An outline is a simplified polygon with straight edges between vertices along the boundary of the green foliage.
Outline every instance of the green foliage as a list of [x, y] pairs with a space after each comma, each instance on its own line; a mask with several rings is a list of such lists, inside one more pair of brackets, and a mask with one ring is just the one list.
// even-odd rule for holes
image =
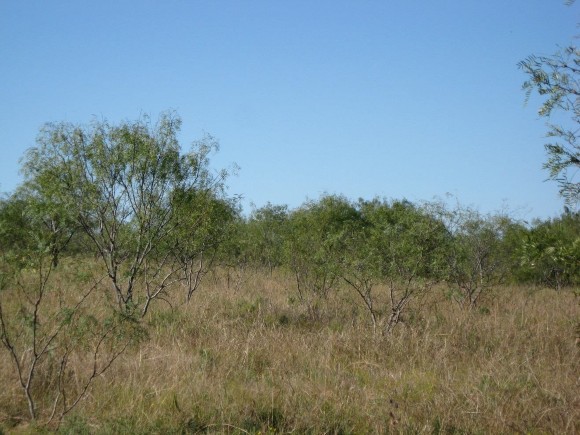
[[33, 195], [23, 187], [12, 195], [0, 200], [0, 255], [3, 255], [5, 260], [15, 261], [19, 263], [19, 267], [38, 265], [40, 258], [50, 257], [55, 267], [58, 263], [58, 259], [61, 253], [66, 247], [74, 233], [75, 229], [68, 217], [68, 212], [57, 205], [50, 205], [46, 199]]
[[283, 262], [283, 247], [287, 236], [288, 222], [288, 208], [284, 205], [273, 205], [269, 203], [265, 206], [253, 211], [247, 223], [248, 229], [248, 234], [252, 251], [250, 255], [259, 265], [267, 267], [272, 272], [273, 268], [280, 266]]
[[375, 263], [375, 272], [382, 279], [407, 281], [416, 278], [441, 278], [443, 268], [445, 264], [443, 253], [449, 241], [449, 235], [444, 225], [427, 211], [420, 208], [405, 200], [389, 202], [376, 200], [370, 201], [362, 201], [359, 205], [368, 233], [368, 238], [365, 242]]
[[[450, 236], [443, 223], [436, 218], [425, 208], [418, 207], [407, 201], [360, 200], [356, 205], [339, 196], [324, 196], [317, 202], [311, 201], [291, 213], [289, 223], [290, 227], [286, 241], [286, 262], [295, 275], [301, 301], [307, 301], [310, 312], [316, 312], [320, 302], [343, 280], [355, 289], [369, 311], [375, 329], [380, 321], [380, 313], [388, 312], [390, 316], [385, 327], [389, 330], [399, 322], [401, 314], [413, 295], [426, 291], [436, 282], [442, 278], [446, 263], [445, 250], [450, 241]], [[376, 298], [373, 291], [379, 285], [388, 288], [388, 295], [382, 299], [390, 304], [388, 309], [376, 307]]]
[[448, 213], [446, 218], [450, 229], [453, 235], [453, 241], [447, 250], [448, 272], [447, 281], [453, 285], [456, 292], [452, 293], [457, 300], [470, 309], [476, 305], [482, 293], [504, 281], [510, 270], [510, 252], [507, 248], [508, 243], [503, 241], [506, 234], [514, 234], [516, 226], [507, 216], [485, 216], [470, 208], [458, 207]]
[[[159, 249], [152, 251], [158, 256], [158, 260], [171, 258], [173, 262], [173, 268], [182, 271], [182, 276], [187, 288], [187, 300], [190, 300], [194, 292], [213, 265], [221, 250], [221, 245], [233, 236], [236, 230], [236, 222], [239, 212], [235, 199], [222, 196], [218, 197], [213, 190], [190, 190], [186, 192], [181, 191], [174, 195], [172, 206], [174, 210], [174, 225], [173, 235], [159, 245]], [[160, 286], [164, 285], [161, 281]]]
[[580, 284], [580, 213], [566, 213], [559, 218], [539, 223], [528, 232], [522, 240], [520, 251], [520, 267], [518, 271], [521, 280], [535, 282], [558, 289], [562, 287]]
[[[286, 258], [287, 263], [295, 275], [299, 293], [302, 300], [306, 300], [311, 296], [324, 299], [336, 283], [339, 277], [340, 257], [354, 237], [361, 222], [359, 214], [354, 206], [344, 197], [334, 196], [324, 196], [317, 202], [310, 201], [290, 214], [289, 225], [290, 229], [285, 248]], [[317, 308], [310, 304], [310, 309]]]
[[[223, 181], [228, 174], [223, 171], [215, 175], [209, 169], [209, 154], [218, 148], [217, 142], [210, 136], [194, 143], [190, 151], [182, 155], [177, 137], [182, 121], [172, 113], [165, 113], [154, 126], [148, 117], [112, 126], [105, 121], [94, 122], [89, 126], [77, 126], [66, 123], [46, 124], [37, 140], [38, 146], [30, 150], [24, 160], [25, 190], [34, 198], [41, 198], [48, 211], [62, 211], [75, 228], [80, 228], [101, 258], [113, 285], [120, 305], [135, 308], [140, 303], [144, 315], [152, 299], [160, 297], [174, 283], [185, 280], [188, 284], [188, 299], [206, 269], [194, 267], [193, 263], [215, 249], [224, 228], [234, 213], [235, 201], [225, 197]], [[143, 287], [148, 290], [135, 300], [133, 296], [140, 279], [146, 281]], [[169, 267], [169, 275], [161, 272]]]
[[[163, 114], [154, 127], [147, 118], [114, 126], [102, 121], [83, 127], [65, 123], [45, 125], [39, 136], [36, 147], [28, 151], [24, 161], [25, 183], [12, 195], [0, 201], [0, 341], [10, 357], [28, 406], [30, 419], [47, 424], [61, 421], [81, 400], [94, 380], [101, 376], [128, 347], [145, 339], [147, 335], [140, 318], [146, 314], [151, 301], [163, 297], [167, 289], [180, 282], [186, 282], [188, 300], [200, 283], [238, 211], [235, 200], [226, 197], [224, 187], [225, 171], [214, 175], [209, 168], [209, 155], [218, 145], [210, 136], [194, 144], [190, 152], [181, 154], [177, 136], [182, 121], [171, 114]], [[99, 256], [116, 295], [119, 309], [110, 306], [109, 298], [98, 291], [104, 277], [91, 279], [90, 273], [81, 278], [87, 285], [67, 293], [52, 277], [60, 256], [75, 234], [81, 234], [76, 243], [90, 243], [93, 252]], [[84, 371], [72, 373], [70, 360], [85, 360]]]
[[263, 207], [253, 210], [249, 218], [244, 218], [238, 215], [231, 223], [228, 235], [220, 247], [220, 262], [233, 273], [241, 274], [248, 269], [267, 268], [271, 275], [274, 268], [284, 265], [284, 245], [289, 231], [288, 214], [287, 206], [277, 206], [269, 203]]
[[[347, 255], [343, 264], [342, 275], [345, 280], [361, 297], [371, 316], [374, 328], [380, 323], [385, 322], [384, 332], [388, 333], [398, 324], [407, 305], [413, 297], [423, 294], [442, 278], [445, 265], [445, 251], [450, 237], [443, 223], [437, 219], [425, 208], [418, 207], [406, 200], [389, 202], [376, 199], [371, 201], [359, 201], [358, 207], [362, 221], [355, 243], [346, 251]], [[382, 297], [383, 303], [388, 305], [384, 308], [377, 308], [377, 298], [375, 289], [379, 286], [387, 290], [387, 295]], [[388, 313], [388, 319], [380, 319], [380, 313]]]
[[550, 178], [558, 182], [560, 186], [560, 192], [569, 205], [576, 205], [580, 199], [580, 184], [575, 178], [580, 167], [580, 145], [577, 139], [578, 128], [580, 123], [580, 49], [574, 46], [570, 46], [551, 56], [530, 56], [517, 65], [530, 77], [523, 85], [527, 100], [534, 90], [543, 100], [538, 112], [540, 116], [552, 119], [561, 115], [564, 119], [558, 124], [550, 122], [547, 136], [555, 140], [545, 145], [549, 157], [543, 167], [549, 171]]
[[0, 248], [2, 253], [6, 255], [11, 251], [13, 252], [27, 250], [31, 248], [34, 244], [34, 239], [33, 235], [29, 233], [31, 226], [30, 218], [27, 214], [27, 205], [26, 201], [13, 197], [0, 199]]

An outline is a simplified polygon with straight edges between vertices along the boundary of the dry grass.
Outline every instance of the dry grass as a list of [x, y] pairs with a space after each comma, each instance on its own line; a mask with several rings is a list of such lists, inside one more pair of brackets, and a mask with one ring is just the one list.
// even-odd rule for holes
[[[347, 288], [337, 291], [325, 305], [320, 319], [314, 321], [305, 316], [305, 308], [295, 301], [293, 281], [282, 274], [259, 274], [250, 275], [239, 288], [227, 288], [224, 276], [210, 277], [189, 304], [172, 311], [159, 302], [147, 317], [150, 339], [126, 353], [95, 383], [86, 398], [62, 424], [60, 431], [70, 433], [477, 433], [575, 433], [580, 429], [579, 350], [575, 342], [579, 317], [578, 301], [573, 292], [503, 287], [483, 300], [478, 311], [466, 312], [447, 299], [441, 287], [418, 305], [411, 306], [405, 321], [387, 338], [374, 336], [366, 312]], [[17, 384], [7, 352], [0, 350], [0, 422], [6, 432], [32, 432], [41, 430], [19, 422], [26, 417], [26, 405]], [[72, 291], [76, 283], [60, 279]]]

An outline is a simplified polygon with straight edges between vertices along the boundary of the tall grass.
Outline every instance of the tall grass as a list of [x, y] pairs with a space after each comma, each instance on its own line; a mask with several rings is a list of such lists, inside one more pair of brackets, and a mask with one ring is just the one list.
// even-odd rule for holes
[[[579, 317], [578, 301], [573, 292], [517, 287], [502, 287], [483, 297], [478, 308], [467, 312], [447, 297], [443, 285], [412, 306], [401, 324], [387, 338], [373, 333], [369, 318], [355, 295], [345, 287], [336, 289], [322, 307], [321, 314], [314, 320], [297, 301], [292, 279], [281, 272], [249, 274], [239, 286], [228, 288], [225, 274], [216, 273], [208, 278], [188, 305], [178, 305], [183, 295], [173, 301], [174, 310], [160, 301], [146, 317], [149, 339], [123, 355], [94, 384], [89, 393], [57, 430], [64, 433], [482, 433], [575, 433], [580, 429], [579, 352], [576, 342]], [[33, 432], [42, 430], [26, 424], [26, 406], [6, 351], [0, 354], [0, 426], [7, 432]], [[60, 278], [59, 285], [73, 293], [82, 276]], [[82, 358], [73, 369], [83, 372]]]

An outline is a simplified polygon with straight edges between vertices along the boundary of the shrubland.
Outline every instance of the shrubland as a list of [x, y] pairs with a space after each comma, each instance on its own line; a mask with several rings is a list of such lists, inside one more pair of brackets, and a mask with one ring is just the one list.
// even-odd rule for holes
[[[447, 285], [437, 285], [420, 299], [411, 300], [397, 327], [386, 337], [373, 332], [372, 323], [360, 298], [345, 284], [330, 293], [314, 319], [298, 298], [293, 275], [277, 269], [271, 274], [266, 270], [250, 271], [238, 287], [227, 288], [227, 271], [218, 269], [209, 274], [190, 304], [171, 299], [174, 309], [165, 304], [155, 304], [141, 324], [148, 335], [125, 349], [108, 371], [98, 376], [77, 406], [63, 418], [58, 431], [65, 433], [442, 433], [575, 433], [578, 429], [580, 403], [577, 395], [579, 366], [575, 330], [578, 317], [577, 297], [572, 291], [530, 286], [499, 286], [482, 296], [477, 309], [467, 310], [449, 297]], [[5, 432], [57, 431], [55, 425], [41, 426], [45, 421], [30, 422], [26, 402], [7, 351], [1, 354], [0, 421]], [[63, 259], [54, 283], [66, 294], [75, 295], [87, 272], [96, 268], [95, 260]], [[70, 356], [66, 381], [71, 397], [82, 392], [83, 380], [92, 369], [92, 353], [83, 348]], [[39, 372], [35, 394], [48, 401], [57, 390], [59, 366], [50, 353]], [[91, 304], [91, 314], [99, 318], [106, 313]], [[104, 348], [106, 358], [112, 357], [115, 347]], [[389, 289], [379, 288], [379, 294], [385, 295]], [[388, 300], [379, 299], [378, 303], [388, 305]]]
[[568, 210], [558, 218], [526, 224], [505, 214], [485, 215], [470, 207], [377, 198], [354, 201], [339, 195], [324, 195], [297, 208], [268, 204], [243, 217], [236, 198], [227, 196], [226, 171], [212, 171], [208, 160], [218, 144], [209, 136], [197, 142], [184, 154], [178, 142], [180, 119], [169, 112], [154, 123], [148, 118], [114, 125], [99, 121], [88, 126], [48, 124], [24, 160], [25, 183], [0, 201], [0, 357], [0, 425], [5, 431], [87, 433], [358, 433], [419, 432], [442, 433], [534, 432], [574, 433], [578, 428], [578, 357], [580, 261], [580, 215]]

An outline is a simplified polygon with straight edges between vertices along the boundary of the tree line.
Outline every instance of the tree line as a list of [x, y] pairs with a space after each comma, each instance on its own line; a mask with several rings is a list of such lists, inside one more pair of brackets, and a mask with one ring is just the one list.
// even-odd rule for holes
[[545, 285], [558, 288], [579, 284], [580, 215], [567, 209], [559, 218], [535, 221], [529, 226], [505, 214], [485, 215], [472, 208], [462, 206], [450, 207], [441, 202], [412, 203], [406, 200], [362, 199], [354, 201], [339, 195], [325, 195], [291, 210], [285, 205], [268, 204], [243, 217], [237, 198], [227, 196], [225, 185], [227, 171], [212, 171], [209, 156], [219, 145], [210, 135], [192, 144], [191, 151], [182, 154], [177, 138], [182, 120], [173, 113], [164, 113], [155, 124], [147, 117], [113, 126], [104, 121], [85, 126], [66, 124], [47, 124], [40, 133], [37, 146], [29, 150], [23, 161], [24, 182], [14, 193], [0, 200], [0, 243], [4, 266], [15, 271], [30, 265], [49, 271], [56, 267], [61, 256], [95, 256], [103, 267], [120, 310], [145, 316], [153, 300], [162, 299], [178, 284], [185, 286], [184, 300], [189, 300], [210, 269], [217, 266], [240, 270], [251, 268], [283, 268], [294, 275], [298, 294], [314, 316], [318, 304], [336, 285], [347, 284], [360, 295], [374, 321], [373, 288], [383, 285], [389, 287], [393, 323], [411, 296], [444, 281], [459, 303], [472, 308], [486, 289], [500, 283]]

